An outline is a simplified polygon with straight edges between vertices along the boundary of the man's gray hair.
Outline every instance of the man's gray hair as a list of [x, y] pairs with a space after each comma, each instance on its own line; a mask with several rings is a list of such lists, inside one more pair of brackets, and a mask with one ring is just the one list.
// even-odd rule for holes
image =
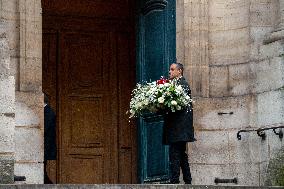
[[179, 68], [182, 72], [180, 73], [183, 75], [184, 68], [183, 64], [177, 62], [175, 62], [171, 64], [175, 64], [177, 67], [178, 70]]

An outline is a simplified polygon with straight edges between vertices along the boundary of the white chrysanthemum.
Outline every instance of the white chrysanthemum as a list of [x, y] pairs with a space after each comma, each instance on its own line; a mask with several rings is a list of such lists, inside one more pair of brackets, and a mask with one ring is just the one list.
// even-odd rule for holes
[[137, 109], [141, 108], [142, 107], [142, 103], [140, 102], [138, 102], [137, 105]]
[[182, 86], [180, 85], [179, 84], [176, 88], [176, 90], [181, 91], [183, 90]]
[[145, 99], [143, 102], [143, 104], [147, 106], [149, 103], [148, 99]]
[[177, 106], [176, 110], [177, 108], [177, 110], [181, 110], [181, 106]]
[[178, 85], [176, 88], [176, 92], [177, 94], [181, 94], [183, 91], [183, 89], [181, 85]]
[[162, 102], [163, 104], [165, 100], [163, 96], [158, 98], [158, 102], [162, 104]]
[[165, 83], [164, 85], [165, 87], [169, 87], [171, 85], [169, 83]]
[[174, 100], [172, 100], [171, 103], [171, 105], [175, 106], [176, 104], [177, 106], [177, 102]]

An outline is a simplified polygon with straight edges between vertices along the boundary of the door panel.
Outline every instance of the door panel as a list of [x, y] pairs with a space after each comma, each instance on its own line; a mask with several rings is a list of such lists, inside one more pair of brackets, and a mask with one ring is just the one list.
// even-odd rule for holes
[[[117, 157], [117, 146], [111, 138], [117, 139], [117, 107], [118, 103], [117, 94], [117, 80], [116, 67], [112, 61], [111, 55], [116, 54], [112, 48], [114, 41], [109, 33], [95, 33], [63, 33], [61, 38], [62, 52], [61, 77], [60, 84], [60, 100], [59, 104], [60, 110], [60, 114], [65, 116], [61, 117], [61, 128], [64, 132], [62, 134], [62, 148], [61, 159], [64, 161], [60, 168], [63, 183], [77, 183], [83, 181], [86, 183], [91, 183], [95, 182], [102, 183], [109, 183], [116, 177], [117, 171], [117, 159], [111, 157]], [[88, 174], [79, 174], [89, 170]], [[74, 175], [74, 169], [77, 174]]]
[[[138, 9], [139, 13], [138, 26], [138, 48], [137, 61], [138, 59], [137, 68], [139, 74], [137, 78], [138, 81], [153, 81], [158, 79], [162, 76], [167, 76], [168, 74], [169, 64], [175, 61], [175, 54], [176, 50], [175, 39], [176, 35], [175, 28], [175, 0], [140, 0]], [[142, 183], [161, 182], [159, 183], [167, 182], [169, 176], [168, 163], [168, 147], [163, 145], [162, 144], [162, 139], [163, 117], [155, 115], [149, 115], [139, 119], [139, 136], [138, 134], [139, 142], [139, 181]]]
[[161, 116], [157, 116], [154, 115], [145, 117], [140, 120], [140, 127], [142, 135], [140, 140], [142, 141], [141, 147], [143, 160], [143, 178], [142, 182], [148, 183], [155, 182], [160, 182], [162, 183], [167, 181], [169, 176], [168, 167], [168, 148], [162, 144], [163, 117]]
[[[104, 181], [104, 167], [102, 163], [104, 158], [100, 155], [72, 155], [69, 161], [70, 165], [69, 169], [70, 169], [74, 170], [69, 174], [68, 178], [68, 182], [77, 183], [103, 183]], [[96, 171], [96, 174], [92, 172]], [[89, 174], [92, 173], [93, 173], [93, 174]]]

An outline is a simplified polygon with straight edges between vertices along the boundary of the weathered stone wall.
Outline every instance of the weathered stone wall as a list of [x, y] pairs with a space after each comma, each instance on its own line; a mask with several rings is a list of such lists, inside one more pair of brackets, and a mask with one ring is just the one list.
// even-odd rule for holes
[[16, 144], [16, 157], [15, 172], [16, 174], [26, 176], [27, 180], [26, 183], [43, 183], [43, 106], [42, 83], [42, 28], [41, 5], [41, 1], [37, 0], [18, 0], [16, 2], [19, 20], [19, 30], [17, 31], [19, 36], [18, 47], [17, 71], [18, 83], [16, 91], [16, 130], [15, 134]]
[[[237, 177], [240, 185], [263, 185], [265, 181], [265, 175], [269, 161], [284, 143], [271, 131], [267, 131], [267, 140], [262, 140], [255, 132], [242, 134], [242, 140], [238, 141], [236, 135], [239, 129], [256, 129], [264, 127], [283, 125], [284, 121], [284, 109], [283, 94], [284, 79], [283, 58], [284, 48], [281, 38], [269, 44], [263, 44], [281, 21], [278, 0], [199, 0], [183, 0], [184, 8], [178, 15], [184, 15], [184, 24], [177, 23], [178, 38], [177, 43], [179, 60], [183, 60], [186, 67], [185, 75], [189, 80], [195, 100], [194, 121], [198, 141], [189, 145], [190, 159], [194, 184], [214, 184], [214, 178], [232, 178]], [[183, 33], [184, 40], [180, 39], [179, 34]], [[180, 32], [180, 27], [185, 28]]]
[[[14, 81], [14, 77], [11, 73], [11, 69], [10, 54], [9, 46], [7, 34], [8, 33], [7, 26], [8, 24], [6, 20], [0, 18], [0, 183], [8, 184], [9, 183], [13, 183], [14, 175], [14, 159], [15, 155], [14, 150], [14, 142], [15, 120], [15, 92], [14, 87], [15, 83]], [[0, 11], [2, 11], [1, 8], [0, 6]]]
[[[0, 30], [5, 29], [9, 44], [4, 48], [8, 48], [9, 54], [9, 72], [11, 76], [7, 77], [7, 82], [3, 80], [0, 85], [0, 96], [1, 106], [6, 104], [13, 107], [10, 109], [6, 108], [7, 113], [13, 113], [14, 117], [3, 117], [8, 120], [5, 123], [6, 130], [1, 124], [0, 132], [5, 131], [5, 137], [12, 141], [4, 148], [0, 147], [2, 155], [2, 150], [13, 154], [13, 170], [17, 176], [26, 176], [27, 180], [26, 183], [43, 183], [43, 97], [41, 89], [41, 75], [42, 59], [41, 61], [42, 46], [41, 1], [39, 0], [0, 0], [0, 14], [1, 20], [5, 20], [6, 26], [0, 26]], [[2, 89], [5, 93], [11, 96], [2, 96]], [[0, 70], [2, 73], [2, 67], [0, 66]], [[0, 56], [2, 61], [2, 53]]]

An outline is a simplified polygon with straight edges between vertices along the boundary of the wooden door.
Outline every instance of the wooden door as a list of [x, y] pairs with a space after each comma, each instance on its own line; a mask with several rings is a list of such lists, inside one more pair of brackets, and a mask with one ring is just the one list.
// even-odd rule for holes
[[[131, 90], [135, 83], [134, 32], [132, 11], [133, 3], [126, 0], [99, 1], [65, 0], [58, 1], [52, 0], [43, 0], [43, 28], [44, 34], [43, 51], [46, 57], [46, 69], [53, 70], [51, 75], [45, 72], [43, 82], [52, 83], [43, 85], [50, 91], [56, 86], [56, 102], [58, 122], [58, 146], [57, 183], [136, 183], [136, 140], [135, 127], [131, 126], [125, 113], [128, 108]], [[50, 82], [48, 77], [55, 73], [56, 80]], [[55, 56], [56, 61], [49, 61]]]
[[[139, 0], [138, 9], [138, 54], [137, 62], [138, 66], [138, 81], [153, 81], [158, 79], [162, 76], [168, 76], [169, 64], [175, 61], [176, 47], [175, 41], [176, 37], [175, 24], [176, 24], [175, 15], [175, 0], [157, 0], [153, 1], [145, 0]], [[139, 119], [138, 139], [139, 143], [139, 167], [138, 171], [139, 177], [139, 182], [144, 183], [155, 183], [157, 182], [162, 183], [167, 182], [169, 177], [169, 168], [168, 147], [163, 145], [162, 144], [163, 116], [151, 115]]]
[[61, 163], [60, 172], [62, 176], [60, 180], [64, 183], [113, 183], [117, 177], [118, 163], [117, 159], [118, 155], [116, 139], [118, 132], [117, 108], [118, 103], [117, 94], [117, 74], [115, 62], [111, 55], [115, 53], [111, 45], [113, 42], [110, 34], [97, 32], [90, 33], [64, 33], [61, 38], [62, 64], [60, 72], [60, 92], [59, 111], [62, 116], [60, 121], [62, 137], [61, 146]]

